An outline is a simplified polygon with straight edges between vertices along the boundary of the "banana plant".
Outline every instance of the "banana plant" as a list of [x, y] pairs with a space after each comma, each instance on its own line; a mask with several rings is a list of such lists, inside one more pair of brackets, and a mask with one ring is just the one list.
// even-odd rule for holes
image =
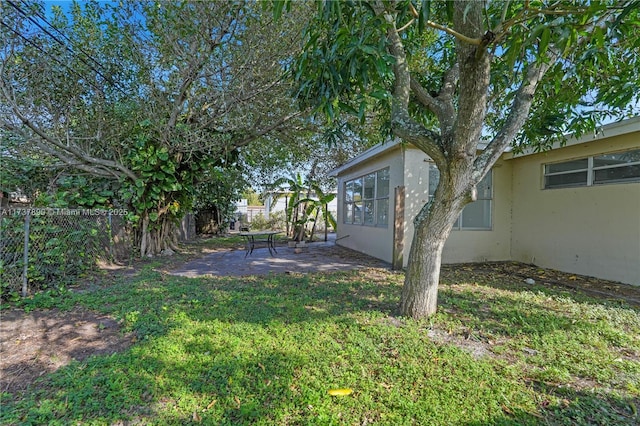
[[304, 192], [308, 190], [308, 188], [299, 172], [294, 177], [288, 178], [284, 177], [275, 181], [270, 187], [278, 190], [274, 196], [274, 203], [281, 197], [286, 197], [285, 217], [286, 229], [286, 235], [297, 240], [301, 214], [300, 209], [300, 201]]
[[307, 221], [305, 224], [309, 222], [313, 223], [312, 229], [310, 233], [310, 239], [314, 237], [317, 224], [318, 217], [321, 213], [324, 221], [324, 241], [328, 241], [328, 229], [330, 225], [335, 230], [337, 226], [337, 222], [333, 214], [328, 209], [328, 204], [335, 199], [336, 195], [335, 193], [325, 193], [317, 183], [311, 183], [310, 187], [316, 195], [316, 198], [306, 198], [299, 200], [300, 204], [305, 203], [306, 207], [305, 216], [307, 217]]
[[[327, 229], [329, 225], [335, 229], [336, 225], [336, 221], [332, 214], [328, 211], [328, 203], [335, 199], [335, 194], [330, 193], [325, 194], [318, 184], [314, 182], [306, 182], [298, 172], [295, 177], [278, 179], [271, 187], [280, 189], [280, 193], [273, 198], [275, 202], [282, 196], [286, 196], [286, 232], [295, 242], [300, 242], [304, 239], [307, 229], [309, 223], [314, 223], [310, 234], [313, 238], [317, 224], [317, 219], [321, 212], [325, 222], [325, 241], [327, 241]], [[311, 196], [315, 192], [315, 197]]]

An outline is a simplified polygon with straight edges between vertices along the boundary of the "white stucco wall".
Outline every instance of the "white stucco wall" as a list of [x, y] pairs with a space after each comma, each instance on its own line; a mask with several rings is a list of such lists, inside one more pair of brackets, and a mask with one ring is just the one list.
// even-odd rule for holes
[[286, 211], [287, 202], [285, 194], [277, 197], [270, 193], [265, 197], [265, 217], [268, 219], [271, 213], [282, 212]]
[[[277, 197], [270, 193], [265, 197], [265, 218], [269, 219], [269, 218], [272, 213], [285, 212], [286, 215], [286, 211], [288, 200], [288, 196], [285, 194], [280, 194]], [[338, 200], [337, 202], [337, 195], [334, 199], [327, 204], [327, 208], [330, 213], [337, 219], [337, 208]], [[311, 198], [317, 199], [316, 195], [312, 193]], [[322, 212], [319, 217], [322, 218]]]
[[[640, 285], [640, 182], [611, 184], [575, 188], [543, 189], [543, 164], [607, 153], [640, 148], [640, 118], [605, 126], [605, 131], [594, 138], [570, 139], [566, 147], [544, 153], [515, 156], [506, 153], [493, 169], [492, 230], [453, 230], [443, 251], [443, 263], [509, 260], [520, 261], [558, 270]], [[364, 160], [355, 160], [337, 172], [339, 182], [338, 207], [338, 244], [390, 262], [393, 255], [393, 192], [395, 187], [403, 185], [406, 190], [403, 264], [407, 265], [413, 234], [413, 218], [428, 199], [429, 164], [427, 155], [414, 148], [394, 144], [375, 152]], [[386, 167], [390, 167], [390, 213], [389, 226], [384, 228], [343, 224], [343, 186], [346, 181]]]
[[[429, 157], [421, 151], [411, 146], [404, 147], [397, 146], [368, 161], [363, 162], [339, 175], [339, 197], [342, 201], [344, 182], [390, 166], [390, 222], [388, 227], [384, 228], [356, 225], [349, 225], [342, 223], [342, 202], [338, 203], [338, 244], [373, 256], [388, 262], [392, 262], [393, 250], [393, 191], [398, 186], [405, 186], [405, 211], [403, 264], [407, 266], [414, 230], [413, 219], [428, 200]], [[508, 260], [510, 256], [511, 200], [511, 165], [501, 161], [495, 169], [493, 178], [494, 198], [492, 205], [493, 230], [457, 230], [452, 232], [445, 246], [443, 257], [443, 263], [470, 262], [488, 260]]]
[[[338, 225], [337, 234], [337, 244], [361, 252], [388, 262], [392, 262], [393, 250], [393, 200], [394, 188], [403, 185], [403, 174], [402, 157], [400, 153], [400, 148], [396, 147], [352, 169], [346, 171], [338, 176], [338, 190], [337, 221]], [[372, 172], [386, 168], [390, 167], [389, 193], [390, 191], [389, 224], [385, 227], [345, 224], [343, 220], [343, 211], [344, 183], [349, 180], [357, 178]]]
[[402, 150], [404, 167], [405, 203], [404, 247], [403, 260], [403, 266], [407, 266], [411, 246], [415, 229], [413, 221], [416, 216], [428, 200], [429, 171], [430, 159], [425, 153], [416, 148], [410, 146]]
[[512, 171], [511, 164], [500, 159], [492, 169], [493, 197], [491, 205], [492, 223], [492, 230], [453, 230], [450, 235], [444, 247], [443, 254], [443, 263], [454, 263], [511, 260], [511, 233], [512, 219], [511, 215], [512, 203]]
[[586, 187], [543, 189], [543, 164], [640, 147], [640, 132], [633, 133], [557, 149], [549, 152], [513, 159], [513, 206], [512, 259], [554, 269], [632, 284], [640, 285], [640, 182], [599, 185]]
[[[493, 175], [492, 230], [453, 230], [446, 243], [443, 252], [443, 263], [510, 260], [511, 226], [511, 164], [500, 160], [494, 168]], [[404, 265], [408, 265], [408, 259], [414, 231], [413, 219], [428, 200], [429, 158], [421, 151], [415, 148], [409, 148], [404, 153], [404, 168], [406, 191], [406, 213], [404, 255]]]

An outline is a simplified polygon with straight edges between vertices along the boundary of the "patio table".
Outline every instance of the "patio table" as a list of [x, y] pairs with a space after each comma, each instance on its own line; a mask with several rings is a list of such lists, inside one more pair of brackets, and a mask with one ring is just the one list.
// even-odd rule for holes
[[265, 245], [268, 249], [271, 256], [273, 256], [273, 253], [277, 253], [274, 241], [274, 236], [283, 232], [281, 231], [252, 231], [250, 232], [241, 232], [240, 235], [246, 239], [246, 251], [245, 258], [252, 253], [256, 246], [261, 244]]

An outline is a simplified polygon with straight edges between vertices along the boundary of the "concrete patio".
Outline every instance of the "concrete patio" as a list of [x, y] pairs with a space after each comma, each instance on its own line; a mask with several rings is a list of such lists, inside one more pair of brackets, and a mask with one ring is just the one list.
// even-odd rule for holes
[[366, 267], [375, 267], [390, 268], [389, 264], [363, 254], [335, 245], [335, 234], [329, 236], [329, 242], [320, 242], [308, 243], [306, 248], [300, 253], [295, 253], [294, 249], [284, 245], [278, 245], [276, 254], [272, 257], [267, 248], [256, 248], [251, 255], [245, 257], [246, 250], [231, 250], [209, 254], [200, 259], [186, 263], [178, 269], [169, 272], [173, 275], [189, 277], [195, 277], [211, 275], [218, 276], [239, 276], [290, 273], [328, 272], [344, 270], [351, 270]]

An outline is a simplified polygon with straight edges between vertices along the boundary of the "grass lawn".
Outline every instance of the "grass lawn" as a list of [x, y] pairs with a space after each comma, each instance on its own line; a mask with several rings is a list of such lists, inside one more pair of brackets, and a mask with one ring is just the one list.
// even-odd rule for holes
[[[133, 333], [137, 342], [126, 351], [71, 364], [41, 378], [30, 391], [16, 400], [4, 394], [0, 419], [1, 424], [66, 425], [75, 424], [118, 425], [133, 424], [286, 425], [514, 425], [627, 425], [640, 423], [640, 311], [621, 302], [606, 302], [553, 287], [521, 284], [522, 279], [458, 268], [445, 270], [440, 290], [440, 312], [428, 321], [412, 321], [396, 316], [403, 275], [377, 269], [341, 273], [238, 278], [184, 278], [165, 275], [148, 266], [133, 276], [119, 278], [109, 284], [86, 293], [66, 294], [65, 307], [82, 306], [120, 319], [126, 332]], [[329, 396], [328, 390], [348, 387], [353, 393], [343, 396]]]

